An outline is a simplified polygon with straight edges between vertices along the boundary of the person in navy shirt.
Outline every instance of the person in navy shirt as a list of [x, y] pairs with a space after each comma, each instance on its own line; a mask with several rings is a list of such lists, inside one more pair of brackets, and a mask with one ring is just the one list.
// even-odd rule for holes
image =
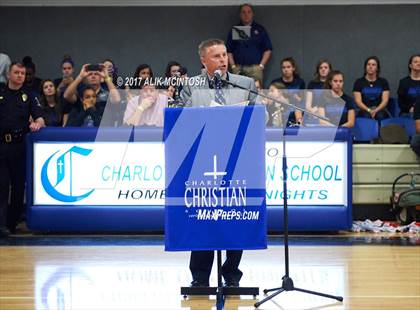
[[388, 104], [390, 94], [388, 81], [386, 79], [379, 77], [380, 71], [380, 62], [377, 56], [372, 56], [367, 58], [364, 64], [364, 76], [355, 81], [353, 89], [353, 93], [355, 101], [360, 110], [356, 116], [370, 118], [378, 120], [382, 120], [389, 117], [390, 114], [386, 108]]
[[330, 62], [326, 59], [322, 59], [317, 63], [314, 75], [314, 79], [310, 81], [307, 88], [308, 90], [306, 94], [305, 102], [306, 109], [315, 113], [316, 113], [319, 100], [324, 88], [325, 88], [325, 84], [329, 74], [332, 70], [332, 66]]
[[[350, 128], [354, 127], [355, 121], [355, 105], [353, 100], [351, 97], [344, 93], [343, 89], [344, 83], [344, 75], [339, 71], [337, 70], [330, 73], [325, 84], [331, 91], [324, 94], [325, 99], [319, 101], [318, 111], [319, 115], [329, 118], [334, 125], [337, 125]], [[320, 124], [326, 124], [324, 121], [320, 120]]]
[[409, 75], [406, 77], [400, 80], [398, 90], [398, 103], [401, 111], [401, 115], [413, 113], [416, 100], [420, 97], [420, 54], [417, 54], [410, 57], [408, 65]]
[[[280, 82], [286, 87], [288, 96], [291, 104], [301, 106], [304, 95], [305, 83], [303, 79], [299, 75], [299, 71], [296, 62], [293, 57], [287, 57], [281, 60], [281, 69], [282, 75], [278, 78], [273, 80], [270, 85], [274, 83]], [[294, 123], [301, 124], [302, 122], [302, 112], [296, 109], [289, 117], [288, 124]]]
[[[251, 77], [262, 82], [263, 80], [263, 71], [271, 56], [272, 50], [273, 49], [271, 41], [265, 28], [254, 21], [254, 8], [249, 4], [244, 4], [239, 7], [240, 22], [237, 26], [250, 26], [250, 36], [243, 30], [234, 26], [229, 33], [226, 43], [228, 54], [229, 64], [231, 68], [231, 72], [235, 74], [240, 74]], [[237, 40], [232, 39], [235, 37], [241, 38]]]
[[68, 127], [99, 127], [101, 121], [102, 115], [101, 111], [97, 107], [97, 93], [95, 89], [90, 86], [86, 86], [82, 91], [81, 98], [82, 104], [74, 107], [71, 111], [69, 115], [68, 121], [66, 125]]
[[25, 66], [26, 71], [25, 82], [25, 87], [30, 90], [31, 94], [32, 95], [38, 99], [40, 95], [40, 91], [42, 79], [36, 76], [36, 67], [32, 60], [32, 57], [28, 56], [25, 56], [22, 61], [24, 66]]
[[48, 79], [41, 82], [41, 92], [40, 101], [44, 114], [44, 120], [46, 126], [59, 127], [63, 127], [63, 111], [60, 98], [59, 98], [57, 89], [52, 80]]

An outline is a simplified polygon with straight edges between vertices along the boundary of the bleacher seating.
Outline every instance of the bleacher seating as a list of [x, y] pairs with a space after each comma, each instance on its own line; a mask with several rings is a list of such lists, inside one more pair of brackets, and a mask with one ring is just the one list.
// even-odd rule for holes
[[415, 171], [420, 173], [420, 164], [419, 160], [411, 149], [409, 145], [375, 144], [355, 144], [353, 147], [353, 204], [388, 204], [392, 189], [392, 184], [396, 177], [404, 173]]
[[369, 142], [379, 137], [379, 125], [377, 121], [373, 119], [366, 118], [360, 117], [356, 117], [355, 124], [354, 129], [353, 127], [354, 141], [357, 142]]
[[394, 118], [389, 118], [381, 121], [381, 127], [392, 124], [394, 124], [402, 126], [405, 130], [408, 136], [411, 137], [415, 134], [415, 123], [413, 119], [408, 117], [392, 117]]

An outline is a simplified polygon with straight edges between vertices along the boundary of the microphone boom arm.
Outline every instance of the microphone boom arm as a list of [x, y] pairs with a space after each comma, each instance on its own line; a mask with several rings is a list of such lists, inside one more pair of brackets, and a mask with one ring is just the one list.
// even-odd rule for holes
[[287, 105], [287, 106], [295, 109], [308, 114], [327, 123], [331, 125], [336, 126], [336, 125], [331, 122], [331, 120], [325, 117], [316, 114], [306, 109], [287, 102], [281, 101], [275, 98], [257, 91], [252, 90], [240, 85], [231, 82], [225, 79], [221, 79], [222, 83], [233, 86], [233, 87], [242, 89], [250, 92], [256, 95], [273, 101], [282, 105]]

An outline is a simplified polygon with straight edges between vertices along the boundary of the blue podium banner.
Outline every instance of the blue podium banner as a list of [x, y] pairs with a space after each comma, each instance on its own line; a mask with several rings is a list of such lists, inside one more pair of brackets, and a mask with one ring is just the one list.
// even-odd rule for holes
[[266, 236], [267, 230], [265, 190], [265, 112], [263, 106], [225, 106], [223, 107], [175, 109], [166, 109], [164, 133], [165, 147], [165, 249], [169, 251], [255, 249], [263, 249], [267, 247]]

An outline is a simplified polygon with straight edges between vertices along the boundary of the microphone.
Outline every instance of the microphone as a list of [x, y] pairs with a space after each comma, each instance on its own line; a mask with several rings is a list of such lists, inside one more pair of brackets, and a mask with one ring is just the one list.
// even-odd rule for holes
[[213, 79], [213, 83], [218, 84], [216, 83], [220, 83], [221, 85], [225, 85], [227, 84], [226, 78], [225, 80], [222, 76], [222, 71], [219, 69], [218, 69], [214, 71]]
[[222, 80], [222, 71], [219, 69], [218, 69], [214, 71], [213, 81], [216, 83]]
[[214, 71], [214, 77], [218, 79], [221, 79], [222, 77], [222, 71], [219, 69], [218, 69]]

